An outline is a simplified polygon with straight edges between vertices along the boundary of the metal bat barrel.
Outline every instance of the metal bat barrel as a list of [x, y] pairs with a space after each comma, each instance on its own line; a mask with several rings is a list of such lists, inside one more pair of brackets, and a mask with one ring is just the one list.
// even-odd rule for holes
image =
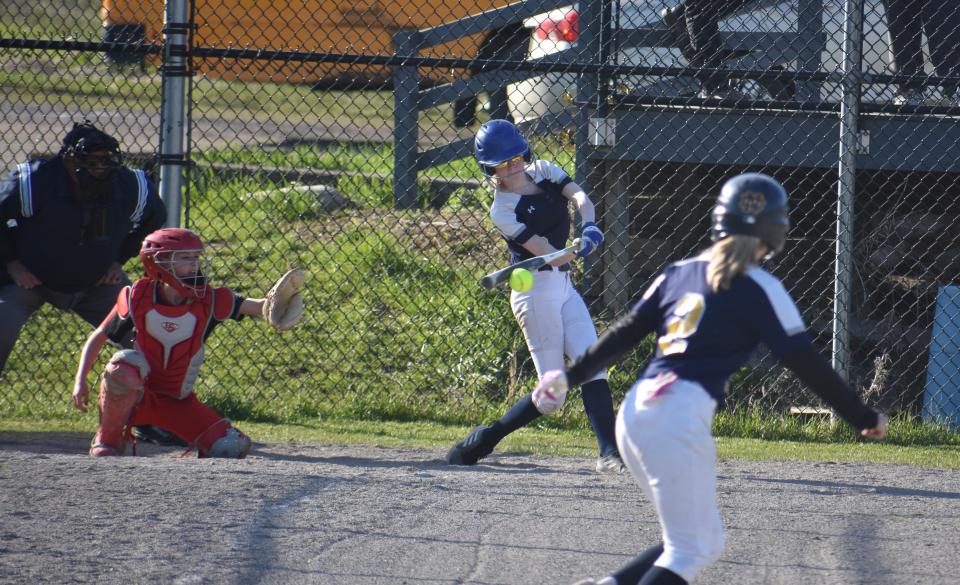
[[548, 254], [531, 258], [517, 263], [484, 276], [481, 281], [481, 286], [487, 289], [493, 289], [498, 285], [508, 281], [512, 272], [518, 268], [531, 269], [538, 268], [548, 263], [572, 252], [576, 252], [579, 248], [580, 239], [576, 239], [571, 246], [555, 252]]

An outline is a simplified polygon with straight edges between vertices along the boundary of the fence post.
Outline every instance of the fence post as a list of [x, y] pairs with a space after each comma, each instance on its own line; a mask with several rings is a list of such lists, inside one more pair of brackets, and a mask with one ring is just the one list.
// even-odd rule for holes
[[850, 330], [852, 291], [853, 238], [856, 177], [856, 155], [860, 93], [863, 13], [862, 0], [845, 0], [843, 87], [840, 120], [837, 214], [834, 307], [834, 314], [832, 330], [832, 365], [844, 379], [849, 380]]
[[[603, 173], [606, 165], [590, 159], [590, 125], [591, 111], [598, 96], [598, 74], [585, 72], [578, 75], [576, 86], [576, 101], [580, 104], [574, 116], [575, 126], [575, 181], [593, 198], [599, 198], [598, 190], [603, 183]], [[580, 62], [601, 63], [600, 31], [602, 23], [603, 0], [586, 0], [581, 2], [579, 16], [580, 34], [576, 61]], [[596, 284], [598, 289], [602, 287], [602, 278], [597, 278], [596, 259], [593, 255], [584, 259], [583, 264], [584, 270], [582, 291], [589, 291], [588, 295], [602, 301], [602, 292], [593, 290]], [[585, 54], [588, 59], [581, 59]]]
[[[393, 70], [395, 100], [394, 113], [394, 209], [412, 209], [417, 207], [418, 141], [418, 71], [416, 66], [396, 65]], [[399, 32], [394, 35], [395, 54], [402, 57], [416, 55], [419, 43], [419, 32]]]
[[[803, 42], [798, 53], [798, 71], [815, 73], [820, 70], [821, 60], [821, 53], [824, 43], [812, 43], [813, 35], [823, 36], [823, 0], [798, 0], [798, 31]], [[798, 101], [816, 101], [820, 99], [820, 82], [798, 81], [796, 85]]]
[[167, 211], [167, 226], [180, 226], [182, 190], [184, 182], [183, 169], [187, 163], [184, 152], [184, 141], [186, 124], [185, 105], [186, 78], [191, 75], [188, 59], [189, 53], [188, 38], [189, 26], [187, 6], [189, 0], [166, 0], [162, 76], [161, 132], [160, 147], [160, 192]]
[[604, 305], [616, 316], [626, 309], [629, 301], [630, 265], [630, 240], [629, 231], [631, 220], [629, 213], [629, 191], [631, 167], [629, 161], [617, 160], [604, 165], [609, 171], [604, 192], [604, 229], [608, 236], [605, 246], [603, 280]]

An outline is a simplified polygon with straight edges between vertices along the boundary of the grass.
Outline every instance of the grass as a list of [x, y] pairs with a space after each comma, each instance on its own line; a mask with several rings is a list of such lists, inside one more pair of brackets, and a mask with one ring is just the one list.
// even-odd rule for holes
[[[254, 174], [229, 181], [212, 175], [191, 186], [190, 225], [204, 236], [212, 251], [214, 279], [244, 295], [260, 296], [288, 265], [306, 266], [308, 319], [296, 332], [282, 336], [251, 320], [224, 324], [208, 341], [207, 359], [196, 390], [201, 398], [231, 418], [268, 429], [265, 433], [328, 432], [328, 437], [356, 436], [356, 440], [393, 440], [435, 445], [448, 442], [478, 420], [492, 420], [533, 387], [533, 368], [503, 291], [486, 291], [475, 285], [482, 274], [503, 261], [502, 248], [489, 229], [483, 202], [449, 204], [440, 209], [393, 211], [388, 202], [348, 185], [342, 190], [359, 205], [334, 212], [322, 212], [311, 195], [282, 191]], [[764, 456], [761, 442], [734, 443], [738, 453], [753, 457], [801, 456], [806, 449], [827, 453], [821, 457], [878, 457], [885, 461], [922, 461], [926, 455], [935, 465], [948, 465], [960, 441], [959, 434], [903, 416], [892, 425], [889, 451], [871, 451], [844, 425], [832, 426], [778, 415], [775, 403], [721, 413], [714, 428], [721, 442], [748, 439], [783, 446]], [[87, 325], [47, 307], [29, 322], [5, 372], [0, 374], [5, 390], [0, 413], [5, 419], [43, 419], [94, 426], [93, 416], [74, 413], [68, 401], [78, 352], [88, 331]], [[543, 419], [531, 433], [569, 433], [570, 442], [517, 435], [506, 449], [551, 449], [566, 454], [591, 445], [589, 426], [575, 391], [560, 414]], [[616, 401], [621, 399], [653, 344], [650, 339], [609, 371]], [[756, 375], [738, 375], [732, 393], [747, 405], [761, 383]], [[259, 160], [257, 153], [213, 154], [224, 160]], [[333, 155], [347, 169], [363, 160], [338, 152]], [[305, 151], [299, 156], [313, 164], [318, 153]], [[135, 261], [128, 266], [134, 278], [139, 272]], [[381, 194], [391, 192], [381, 185], [374, 190]]]
[[[308, 268], [308, 321], [294, 333], [281, 336], [250, 320], [226, 324], [212, 336], [197, 391], [201, 398], [261, 436], [330, 442], [353, 440], [432, 446], [444, 446], [477, 421], [495, 418], [533, 386], [533, 368], [503, 291], [483, 291], [476, 284], [480, 276], [506, 259], [486, 216], [489, 191], [460, 189], [435, 208], [437, 193], [424, 189], [418, 211], [393, 211], [393, 147], [384, 144], [305, 142], [269, 148], [227, 148], [193, 153], [197, 161], [243, 165], [250, 171], [241, 178], [225, 179], [209, 171], [192, 174], [188, 223], [206, 238], [214, 255], [214, 280], [249, 296], [260, 296], [289, 264]], [[874, 457], [884, 461], [953, 466], [960, 435], [902, 416], [891, 426], [890, 446], [865, 445], [846, 427], [803, 422], [777, 414], [787, 394], [770, 393], [759, 373], [737, 375], [731, 393], [741, 409], [719, 415], [714, 429], [729, 457]], [[358, 124], [390, 133], [394, 100], [390, 92], [318, 92], [301, 83], [247, 83], [200, 76], [194, 79], [192, 115], [285, 123], [291, 120], [349, 134]], [[50, 104], [80, 103], [89, 108], [155, 110], [160, 104], [160, 77], [151, 65], [145, 70], [109, 67], [99, 55], [1, 50], [0, 88], [8, 100]], [[95, 419], [72, 411], [69, 396], [78, 352], [90, 327], [47, 306], [29, 322], [0, 381], [5, 393], [0, 401], [0, 426], [38, 419], [91, 431]], [[0, 7], [0, 35], [14, 37], [99, 39], [96, 20], [65, 34], [62, 7], [74, 6], [71, 14], [88, 15], [99, 3], [43, 1]], [[567, 409], [509, 438], [505, 448], [565, 454], [588, 454], [593, 450], [589, 427], [575, 392]], [[342, 171], [336, 187], [356, 205], [336, 212], [323, 211], [309, 192], [281, 191], [257, 169], [273, 166]], [[649, 340], [610, 371], [616, 401], [631, 384], [651, 345]], [[573, 151], [553, 138], [536, 141], [535, 152], [573, 172]], [[426, 177], [470, 179], [479, 176], [472, 160], [466, 158], [423, 172]], [[449, 105], [420, 114], [422, 130], [449, 127]], [[126, 267], [134, 277], [140, 272], [136, 260]]]
[[[915, 446], [866, 442], [820, 443], [721, 436], [717, 438], [718, 456], [722, 460], [847, 462], [904, 465], [934, 468], [960, 468], [960, 445], [931, 445]], [[437, 450], [438, 456], [468, 432], [470, 426], [448, 425], [430, 421], [405, 422], [389, 421], [366, 421], [340, 419], [307, 421], [295, 424], [275, 424], [246, 421], [235, 421], [238, 426], [260, 443], [329, 444], [357, 444], [390, 447], [417, 447]], [[595, 440], [589, 432], [581, 429], [557, 429], [531, 425], [508, 436], [497, 450], [504, 452], [517, 452], [566, 457], [593, 457], [596, 453]], [[90, 416], [82, 420], [0, 420], [0, 432], [68, 432], [93, 433], [95, 423]]]
[[19, 38], [72, 39], [86, 41], [98, 41], [102, 33], [102, 26], [97, 13], [101, 5], [101, 0], [32, 0], [28, 2], [0, 2], [0, 37]]

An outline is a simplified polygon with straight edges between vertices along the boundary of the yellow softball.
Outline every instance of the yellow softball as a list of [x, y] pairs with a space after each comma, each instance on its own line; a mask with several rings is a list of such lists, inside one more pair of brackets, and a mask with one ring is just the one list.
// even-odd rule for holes
[[510, 279], [510, 285], [513, 290], [519, 292], [527, 292], [532, 289], [534, 283], [534, 279], [533, 275], [530, 271], [523, 268], [517, 268], [511, 272]]

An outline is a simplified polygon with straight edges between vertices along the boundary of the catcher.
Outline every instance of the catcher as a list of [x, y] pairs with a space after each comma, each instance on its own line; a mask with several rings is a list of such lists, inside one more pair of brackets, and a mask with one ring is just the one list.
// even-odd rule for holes
[[228, 319], [262, 316], [277, 330], [290, 330], [302, 320], [304, 307], [300, 292], [305, 278], [302, 269], [291, 270], [261, 299], [242, 298], [227, 288], [213, 287], [207, 282], [203, 242], [193, 231], [179, 228], [164, 228], [151, 233], [143, 242], [139, 255], [147, 276], [122, 289], [111, 312], [87, 340], [82, 352], [73, 392], [74, 406], [86, 412], [89, 393], [87, 377], [107, 339], [119, 340], [132, 330], [135, 334], [134, 348], [115, 352], [102, 375], [99, 397], [99, 426], [88, 453], [95, 457], [121, 455], [131, 437], [130, 428], [134, 425], [156, 425], [169, 430], [198, 451], [199, 457], [244, 458], [251, 447], [250, 439], [219, 414], [196, 397], [194, 387], [204, 356], [204, 342], [217, 326]]

